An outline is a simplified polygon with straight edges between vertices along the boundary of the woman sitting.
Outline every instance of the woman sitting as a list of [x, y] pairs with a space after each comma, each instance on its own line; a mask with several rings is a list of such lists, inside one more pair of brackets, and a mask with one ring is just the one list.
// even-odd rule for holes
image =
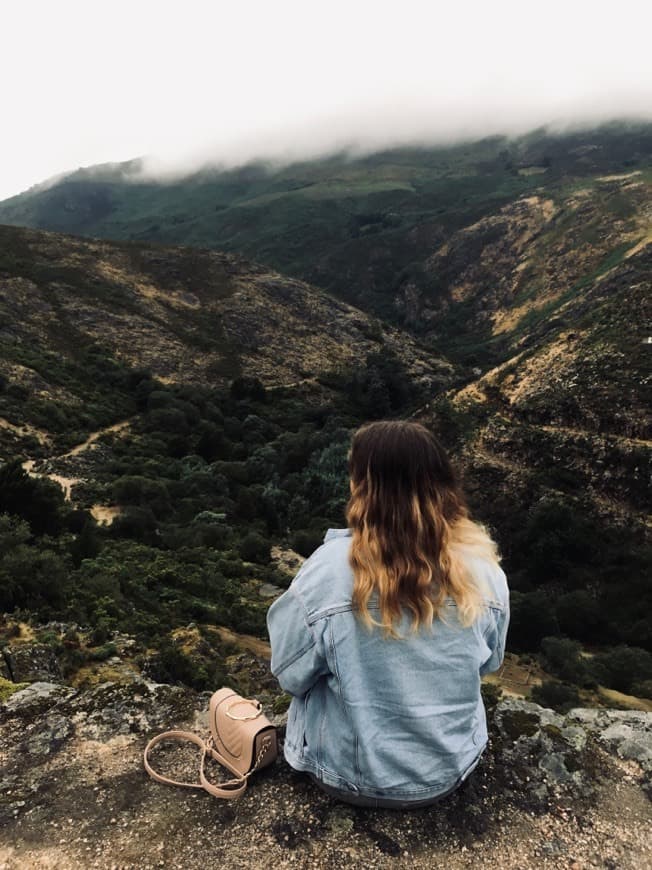
[[365, 806], [414, 807], [431, 803], [457, 788], [477, 764], [487, 742], [486, 717], [480, 691], [481, 676], [501, 667], [509, 618], [509, 592], [495, 546], [484, 528], [471, 520], [450, 461], [442, 447], [423, 425], [402, 421], [382, 421], [363, 426], [354, 434], [349, 459], [351, 497], [346, 508], [347, 529], [329, 529], [321, 546], [304, 563], [289, 588], [268, 610], [268, 626], [272, 650], [271, 668], [283, 689], [292, 695], [284, 751], [286, 760], [295, 770], [308, 772], [324, 790], [347, 802]]

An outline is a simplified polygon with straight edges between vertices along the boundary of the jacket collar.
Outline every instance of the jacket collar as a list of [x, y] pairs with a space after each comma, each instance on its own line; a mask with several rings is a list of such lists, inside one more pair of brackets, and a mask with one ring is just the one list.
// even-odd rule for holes
[[324, 543], [332, 539], [342, 537], [351, 536], [351, 530], [347, 528], [343, 529], [331, 528], [327, 530], [324, 539]]

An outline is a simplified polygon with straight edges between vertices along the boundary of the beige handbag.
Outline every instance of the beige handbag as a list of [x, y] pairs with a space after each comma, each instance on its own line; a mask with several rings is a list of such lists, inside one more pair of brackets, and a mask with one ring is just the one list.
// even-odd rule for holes
[[[209, 708], [209, 721], [211, 733], [207, 741], [192, 732], [171, 730], [158, 735], [151, 739], [144, 750], [144, 768], [151, 777], [162, 783], [190, 788], [201, 788], [218, 798], [238, 798], [245, 792], [250, 774], [273, 763], [278, 754], [277, 736], [276, 729], [263, 713], [261, 704], [256, 700], [243, 698], [231, 689], [224, 687], [211, 696]], [[189, 783], [172, 780], [154, 771], [149, 762], [149, 754], [152, 748], [165, 740], [189, 741], [201, 748], [201, 754], [198, 783]], [[217, 785], [210, 783], [205, 776], [205, 762], [208, 755], [233, 774], [236, 778]]]

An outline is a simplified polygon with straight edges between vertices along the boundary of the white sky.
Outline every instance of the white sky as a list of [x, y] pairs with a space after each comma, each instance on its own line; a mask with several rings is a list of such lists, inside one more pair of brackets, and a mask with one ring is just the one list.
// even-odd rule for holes
[[523, 131], [544, 122], [593, 121], [631, 113], [652, 118], [652, 3], [641, 0], [455, 0], [451, 3], [371, 0], [212, 0], [157, 0], [0, 0], [0, 200], [55, 174], [81, 166], [153, 153], [156, 168], [186, 168], [207, 158], [234, 163], [256, 156], [287, 156], [320, 153], [354, 141], [366, 147], [412, 141], [443, 141], [457, 136]]

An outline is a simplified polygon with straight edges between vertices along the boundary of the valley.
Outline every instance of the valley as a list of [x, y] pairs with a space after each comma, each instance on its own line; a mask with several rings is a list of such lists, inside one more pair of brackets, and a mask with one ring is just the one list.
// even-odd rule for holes
[[[126, 635], [153, 654], [155, 676], [203, 690], [222, 678], [238, 656], [262, 656], [269, 595], [286, 587], [295, 571], [280, 553], [310, 554], [329, 527], [342, 527], [347, 490], [345, 459], [352, 431], [368, 418], [409, 417], [428, 425], [449, 450], [462, 473], [472, 511], [496, 535], [514, 599], [508, 665], [498, 680], [505, 693], [528, 694], [561, 710], [575, 703], [648, 707], [652, 691], [652, 588], [650, 584], [650, 280], [652, 272], [652, 134], [649, 125], [614, 126], [557, 136], [541, 131], [514, 141], [500, 137], [448, 148], [399, 149], [353, 159], [345, 155], [280, 168], [256, 165], [228, 171], [206, 170], [161, 188], [134, 164], [83, 170], [0, 205], [0, 255], [0, 532], [0, 608], [10, 635], [16, 612], [35, 623], [68, 626], [48, 641], [58, 650], [69, 631], [87, 639], [62, 658], [69, 677], [112, 659], [111, 638]], [[244, 685], [249, 679], [245, 665], [228, 672]]]

